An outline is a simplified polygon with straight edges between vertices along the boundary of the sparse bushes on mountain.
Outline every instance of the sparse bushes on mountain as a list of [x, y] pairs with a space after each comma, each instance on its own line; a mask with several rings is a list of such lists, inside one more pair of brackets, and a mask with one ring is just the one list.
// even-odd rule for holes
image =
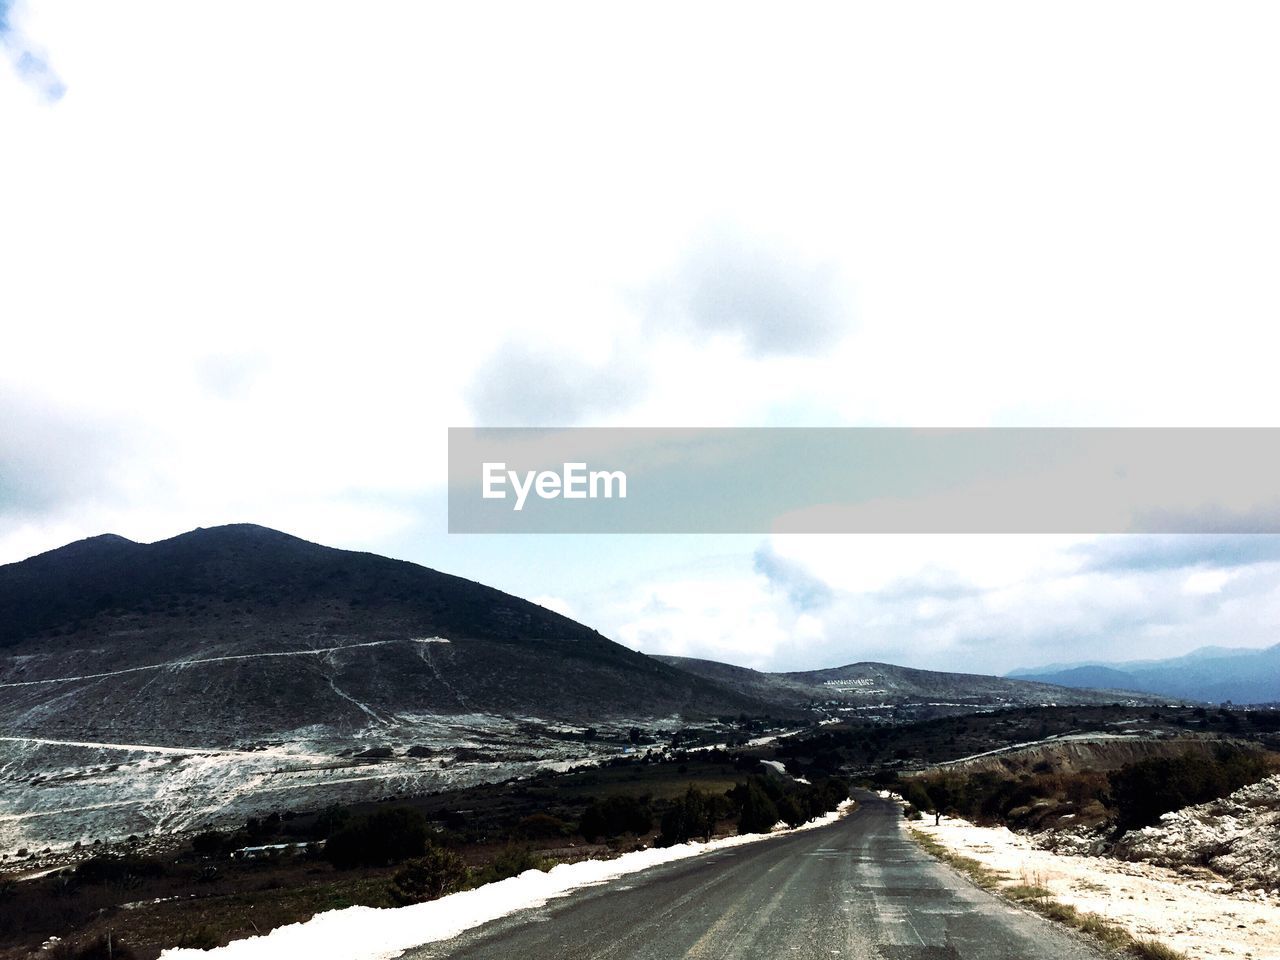
[[461, 857], [454, 852], [443, 848], [431, 846], [423, 856], [409, 861], [392, 879], [388, 892], [392, 900], [402, 906], [429, 901], [464, 888], [469, 878], [469, 871]]
[[653, 816], [647, 804], [633, 797], [622, 795], [616, 795], [592, 803], [584, 813], [580, 821], [579, 830], [590, 843], [600, 838], [612, 838], [627, 833], [642, 836], [653, 828]]
[[345, 869], [360, 866], [379, 866], [396, 863], [423, 855], [427, 848], [429, 827], [421, 813], [411, 808], [398, 807], [381, 811], [353, 820], [330, 837], [325, 848], [326, 858], [337, 867]]
[[251, 817], [246, 821], [245, 831], [253, 843], [260, 843], [277, 835], [280, 831], [282, 819], [279, 813], [274, 812], [263, 818]]

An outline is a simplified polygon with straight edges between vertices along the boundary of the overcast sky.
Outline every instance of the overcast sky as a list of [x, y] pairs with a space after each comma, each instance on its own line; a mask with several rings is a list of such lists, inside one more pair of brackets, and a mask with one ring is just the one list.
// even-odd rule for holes
[[991, 672], [1052, 661], [1162, 657], [1207, 644], [1262, 646], [1280, 640], [1280, 544], [1271, 538], [829, 537], [451, 537], [445, 534], [445, 427], [472, 425], [1275, 426], [1280, 246], [1280, 9], [1272, 3], [881, 4], [870, 6], [332, 3], [0, 2], [0, 174], [0, 563], [107, 530], [144, 541], [223, 522], [254, 521], [331, 545], [374, 550], [472, 577], [556, 607], [635, 647], [783, 669], [871, 659]]

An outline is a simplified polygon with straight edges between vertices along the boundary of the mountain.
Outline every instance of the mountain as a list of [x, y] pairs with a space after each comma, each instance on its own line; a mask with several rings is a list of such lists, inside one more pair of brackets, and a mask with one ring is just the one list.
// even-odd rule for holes
[[890, 706], [981, 708], [1005, 705], [1060, 704], [1104, 704], [1132, 698], [1108, 684], [1101, 684], [1102, 689], [1083, 690], [1028, 680], [922, 670], [874, 662], [865, 662], [815, 671], [768, 673], [708, 660], [663, 656], [656, 659], [737, 691], [745, 696], [800, 708], [815, 702], [866, 710]]
[[1118, 688], [1215, 703], [1230, 701], [1240, 704], [1280, 701], [1280, 644], [1263, 649], [1205, 647], [1176, 658], [1103, 664], [1053, 665], [1035, 670], [1018, 670], [1008, 676], [1074, 687], [1095, 687], [1103, 684]]
[[628, 649], [559, 614], [481, 584], [401, 561], [322, 546], [264, 527], [244, 524], [197, 530], [149, 545], [110, 535], [85, 540], [0, 568], [0, 727], [25, 734], [113, 741], [210, 744], [320, 725], [353, 729], [425, 716], [482, 714], [586, 722], [608, 718], [758, 714], [770, 709], [759, 701]]

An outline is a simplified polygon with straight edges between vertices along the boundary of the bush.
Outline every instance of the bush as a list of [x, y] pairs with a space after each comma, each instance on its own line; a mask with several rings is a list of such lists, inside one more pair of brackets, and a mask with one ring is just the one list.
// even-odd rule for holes
[[317, 839], [326, 839], [332, 836], [350, 824], [352, 817], [351, 812], [346, 808], [336, 805], [331, 805], [319, 813], [311, 829], [311, 835]]
[[707, 795], [690, 785], [685, 794], [676, 800], [661, 820], [661, 842], [664, 846], [696, 839], [709, 840], [715, 829], [717, 818], [717, 807], [716, 798]]
[[554, 865], [554, 861], [536, 854], [527, 847], [509, 846], [496, 858], [473, 877], [473, 885], [477, 886], [517, 876], [531, 869], [545, 871]]
[[520, 836], [527, 839], [551, 839], [562, 838], [569, 835], [571, 829], [569, 825], [559, 818], [545, 813], [535, 813], [524, 818], [516, 825], [515, 832]]
[[216, 855], [222, 852], [227, 844], [227, 836], [220, 832], [215, 830], [209, 830], [196, 835], [192, 839], [191, 844], [194, 852], [201, 855], [208, 856]]
[[398, 807], [377, 812], [353, 821], [330, 837], [325, 848], [326, 858], [337, 867], [344, 869], [360, 866], [381, 866], [423, 856], [427, 849], [429, 827], [421, 813], [411, 808]]
[[745, 784], [745, 788], [742, 792], [742, 804], [738, 827], [739, 834], [758, 833], [768, 833], [780, 818], [777, 808], [758, 778], [752, 778]]
[[390, 884], [389, 895], [394, 902], [402, 906], [432, 900], [463, 888], [469, 879], [469, 871], [461, 857], [452, 851], [432, 846], [423, 857], [409, 861], [394, 877]]
[[175, 946], [181, 948], [204, 950], [212, 950], [222, 945], [221, 939], [208, 926], [202, 925], [190, 929], [179, 936]]
[[648, 804], [629, 796], [617, 795], [592, 803], [583, 814], [579, 826], [579, 832], [591, 843], [601, 837], [610, 838], [626, 833], [641, 835], [649, 832], [653, 826], [653, 817]]
[[63, 955], [74, 960], [133, 960], [137, 956], [126, 943], [109, 934], [104, 934], [93, 940], [78, 946], [72, 950], [63, 951]]
[[114, 882], [125, 883], [162, 876], [165, 872], [164, 864], [155, 859], [132, 856], [99, 855], [82, 862], [75, 870], [75, 880], [81, 884], [92, 885]]
[[1119, 826], [1124, 829], [1146, 826], [1156, 822], [1162, 814], [1187, 806], [1206, 802], [1223, 797], [1245, 785], [1261, 779], [1268, 773], [1265, 759], [1259, 753], [1223, 746], [1212, 755], [1190, 752], [1178, 757], [1153, 757], [1128, 765], [1111, 774], [1110, 781]]
[[795, 828], [808, 821], [809, 817], [807, 806], [803, 809], [794, 796], [785, 796], [776, 803], [778, 817], [790, 827]]

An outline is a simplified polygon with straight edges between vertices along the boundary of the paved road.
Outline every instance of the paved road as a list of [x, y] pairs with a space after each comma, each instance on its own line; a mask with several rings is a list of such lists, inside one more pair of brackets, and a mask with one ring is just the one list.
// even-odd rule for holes
[[1096, 960], [1101, 955], [1059, 927], [985, 894], [953, 871], [931, 860], [905, 834], [898, 806], [863, 793], [859, 810], [836, 824], [653, 868], [492, 922], [447, 941], [415, 948], [405, 958], [465, 958], [469, 960], [795, 960]]

